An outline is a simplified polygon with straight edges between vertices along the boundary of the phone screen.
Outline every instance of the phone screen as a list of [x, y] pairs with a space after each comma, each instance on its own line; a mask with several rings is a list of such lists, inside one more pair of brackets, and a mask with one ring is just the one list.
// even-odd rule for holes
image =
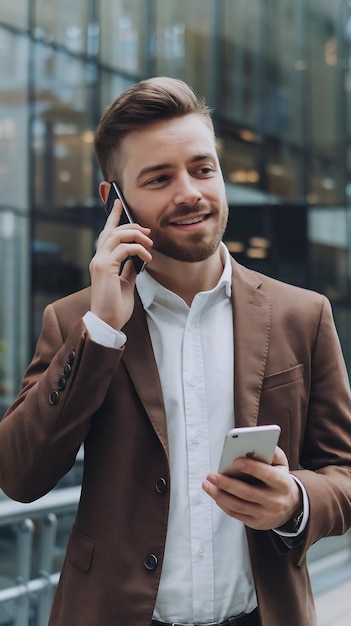
[[[120, 224], [133, 223], [134, 221], [131, 214], [130, 209], [127, 204], [120, 189], [119, 188], [116, 182], [112, 181], [108, 197], [105, 207], [105, 209], [108, 216], [112, 210], [115, 200], [118, 199], [120, 200], [122, 204], [123, 210], [121, 215]], [[137, 255], [126, 258], [122, 266], [122, 270], [125, 262], [130, 258], [133, 262], [136, 272], [139, 273], [145, 269], [146, 263], [140, 259]]]

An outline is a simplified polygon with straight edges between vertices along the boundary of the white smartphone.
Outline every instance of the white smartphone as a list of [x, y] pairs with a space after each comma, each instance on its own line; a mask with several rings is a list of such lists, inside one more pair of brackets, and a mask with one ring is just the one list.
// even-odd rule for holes
[[253, 480], [247, 475], [239, 472], [234, 469], [233, 464], [234, 460], [240, 457], [248, 457], [257, 459], [271, 465], [274, 453], [278, 441], [281, 430], [278, 425], [265, 425], [261, 426], [235, 428], [231, 429], [226, 435], [219, 465], [218, 472], [234, 477], [239, 477], [248, 481]]

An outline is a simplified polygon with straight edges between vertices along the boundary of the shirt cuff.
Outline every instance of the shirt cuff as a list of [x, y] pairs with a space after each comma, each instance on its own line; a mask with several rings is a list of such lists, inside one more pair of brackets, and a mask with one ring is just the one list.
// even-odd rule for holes
[[109, 348], [121, 349], [126, 342], [127, 338], [124, 332], [114, 329], [90, 311], [89, 311], [84, 315], [83, 320], [91, 338], [94, 342]]
[[291, 533], [278, 529], [271, 529], [276, 533], [282, 537], [292, 538], [297, 537], [302, 534], [306, 527], [309, 517], [309, 501], [306, 490], [302, 482], [293, 474], [290, 475], [295, 481], [298, 485], [302, 493], [303, 503], [302, 501], [303, 514], [301, 522], [298, 531], [295, 533]]

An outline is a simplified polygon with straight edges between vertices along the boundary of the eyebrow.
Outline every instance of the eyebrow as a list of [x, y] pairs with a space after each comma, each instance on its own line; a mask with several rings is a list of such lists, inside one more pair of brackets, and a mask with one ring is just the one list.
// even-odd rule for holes
[[[166, 162], [164, 163], [156, 164], [147, 166], [141, 169], [137, 176], [137, 180], [139, 180], [144, 176], [151, 173], [155, 173], [163, 171], [169, 169], [173, 169], [174, 167], [170, 162]], [[214, 161], [215, 159], [214, 155], [207, 153], [200, 153], [193, 156], [189, 161], [189, 163], [195, 163], [203, 161], [207, 159]]]

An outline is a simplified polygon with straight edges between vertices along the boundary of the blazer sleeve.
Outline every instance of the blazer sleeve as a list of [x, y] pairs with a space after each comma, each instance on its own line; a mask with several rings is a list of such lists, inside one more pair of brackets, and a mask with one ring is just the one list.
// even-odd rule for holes
[[[302, 564], [310, 546], [323, 537], [341, 535], [351, 527], [351, 406], [350, 385], [340, 344], [337, 334], [329, 301], [322, 296], [319, 322], [316, 334], [312, 342], [310, 374], [310, 388], [305, 426], [300, 441], [295, 443], [300, 449], [298, 469], [292, 471], [304, 485], [309, 499], [309, 521], [301, 539], [293, 544], [297, 547], [298, 563]], [[279, 546], [279, 539], [272, 537], [275, 545]]]
[[114, 372], [123, 350], [110, 349], [94, 343], [90, 338], [82, 318], [76, 320], [67, 334], [62, 329], [54, 305], [50, 305], [44, 310], [42, 330], [33, 359], [24, 375], [21, 390], [16, 400], [8, 410], [0, 423], [0, 488], [12, 499], [27, 502], [37, 499], [52, 489], [73, 465], [78, 451], [89, 430], [93, 415], [102, 403]]

